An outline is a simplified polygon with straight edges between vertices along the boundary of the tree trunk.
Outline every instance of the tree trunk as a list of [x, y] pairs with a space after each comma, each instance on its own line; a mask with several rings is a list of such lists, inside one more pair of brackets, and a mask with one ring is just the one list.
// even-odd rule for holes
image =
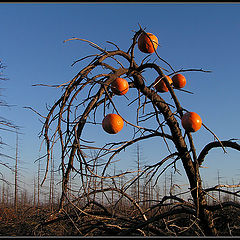
[[[198, 164], [193, 162], [187, 146], [185, 141], [183, 137], [177, 121], [169, 107], [163, 99], [154, 91], [145, 86], [142, 76], [137, 72], [133, 73], [134, 83], [139, 90], [156, 106], [163, 115], [171, 132], [173, 139], [173, 141], [181, 159], [190, 185], [191, 192], [197, 211], [197, 215], [199, 218], [205, 234], [211, 236], [217, 235], [217, 233], [213, 223], [212, 215], [209, 211], [205, 209], [206, 203], [205, 194], [203, 194], [201, 183], [201, 179], [199, 173], [199, 169]], [[180, 105], [177, 100], [175, 101]]]

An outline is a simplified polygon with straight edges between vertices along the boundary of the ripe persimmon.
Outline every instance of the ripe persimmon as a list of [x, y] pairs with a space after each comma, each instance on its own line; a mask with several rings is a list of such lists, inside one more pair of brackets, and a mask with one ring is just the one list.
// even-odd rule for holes
[[110, 134], [115, 134], [122, 130], [123, 126], [124, 126], [124, 122], [122, 118], [122, 117], [117, 114], [109, 114], [105, 116], [102, 122], [102, 126], [105, 131]]
[[186, 78], [181, 74], [176, 74], [172, 77], [173, 85], [174, 87], [178, 89], [181, 88], [183, 88], [186, 84]]
[[129, 86], [128, 81], [122, 78], [116, 78], [111, 84], [111, 88], [112, 92], [116, 94], [117, 95], [123, 95], [127, 93], [129, 89]]
[[[159, 76], [155, 79], [155, 82], [153, 83], [158, 83], [154, 86], [157, 92], [168, 92], [168, 89], [163, 79], [160, 79], [163, 77]], [[172, 79], [168, 76], [166, 74], [166, 78], [168, 79], [169, 84], [172, 84]]]
[[157, 49], [158, 45], [158, 38], [154, 35], [151, 33], [146, 33], [142, 32], [138, 39], [138, 47], [141, 52], [148, 53], [152, 53]]
[[181, 121], [183, 128], [188, 132], [194, 132], [198, 131], [201, 127], [202, 126], [202, 122], [201, 118], [197, 113], [193, 112], [188, 112], [186, 113], [182, 116]]

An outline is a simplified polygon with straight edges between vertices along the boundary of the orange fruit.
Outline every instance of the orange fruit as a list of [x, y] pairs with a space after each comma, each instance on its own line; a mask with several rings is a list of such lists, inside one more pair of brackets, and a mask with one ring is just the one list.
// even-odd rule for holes
[[[141, 52], [148, 53], [152, 53], [157, 49], [158, 45], [158, 38], [154, 35], [151, 33], [146, 33], [142, 32], [138, 39], [138, 47]], [[150, 36], [150, 40], [149, 38]], [[152, 39], [152, 43], [151, 41]]]
[[173, 85], [175, 88], [183, 88], [186, 84], [186, 78], [181, 74], [176, 74], [172, 77]]
[[117, 95], [123, 95], [127, 93], [129, 89], [129, 85], [127, 81], [128, 80], [126, 80], [122, 78], [116, 78], [111, 84], [111, 88], [112, 92], [116, 94]]
[[[160, 76], [156, 78], [154, 83], [159, 82], [154, 86], [157, 92], [168, 92], [168, 89], [163, 79], [160, 78], [163, 78]], [[166, 79], [167, 78], [169, 83], [172, 84], [172, 79], [170, 77], [166, 75]], [[159, 79], [162, 79], [160, 81], [159, 80]]]
[[124, 125], [124, 121], [123, 121], [122, 117], [117, 114], [109, 114], [105, 116], [102, 122], [102, 126], [104, 130], [105, 131], [110, 134], [115, 134], [122, 130], [122, 129]]
[[201, 127], [202, 126], [202, 122], [201, 118], [197, 113], [193, 112], [188, 112], [184, 114], [181, 119], [181, 122], [184, 129], [189, 132], [194, 132], [198, 131]]

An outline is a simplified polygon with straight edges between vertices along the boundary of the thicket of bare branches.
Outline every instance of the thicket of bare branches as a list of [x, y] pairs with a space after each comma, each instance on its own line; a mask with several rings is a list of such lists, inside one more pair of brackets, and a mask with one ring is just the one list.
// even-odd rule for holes
[[[78, 235], [164, 235], [179, 234], [191, 229], [193, 235], [217, 235], [218, 233], [214, 223], [213, 212], [228, 206], [240, 207], [237, 203], [227, 202], [212, 206], [207, 205], [206, 197], [209, 191], [221, 191], [221, 186], [203, 189], [199, 168], [210, 150], [220, 146], [225, 153], [227, 147], [240, 150], [240, 145], [232, 140], [222, 142], [203, 122], [203, 126], [217, 140], [206, 145], [201, 152], [197, 155], [191, 133], [183, 132], [179, 124], [179, 120], [187, 110], [181, 104], [175, 93], [179, 90], [173, 88], [166, 79], [166, 75], [170, 76], [174, 74], [189, 71], [210, 72], [202, 69], [183, 69], [176, 70], [167, 62], [158, 55], [157, 50], [153, 55], [158, 59], [152, 63], [150, 54], [136, 63], [135, 54], [136, 45], [139, 35], [144, 31], [141, 27], [134, 34], [128, 50], [124, 52], [116, 43], [108, 42], [114, 50], [105, 49], [88, 40], [77, 38], [68, 39], [64, 42], [79, 40], [84, 42], [97, 50], [96, 54], [84, 56], [72, 64], [76, 65], [90, 59], [88, 63], [69, 81], [56, 86], [48, 86], [62, 89], [62, 94], [48, 110], [48, 114], [43, 117], [44, 121], [43, 128], [40, 136], [44, 138], [46, 146], [46, 171], [42, 183], [46, 180], [51, 159], [56, 149], [61, 150], [61, 163], [59, 167], [62, 178], [62, 192], [58, 209], [42, 226], [52, 224], [67, 218], [78, 231]], [[178, 195], [171, 194], [157, 200], [152, 199], [151, 206], [133, 197], [127, 192], [143, 175], [149, 182], [155, 179], [155, 184], [159, 178], [170, 166], [176, 168], [177, 161], [182, 163], [184, 170], [186, 174], [192, 201], [186, 201]], [[150, 166], [146, 166], [140, 171], [136, 169], [137, 175], [126, 182], [120, 182], [124, 177], [131, 176], [132, 172], [127, 171], [119, 173], [108, 171], [118, 154], [126, 150], [131, 146], [145, 140], [149, 140], [153, 138], [163, 139], [166, 148], [170, 152], [163, 159]], [[90, 127], [94, 128], [100, 124], [100, 120], [110, 111], [121, 115], [126, 125], [132, 128], [132, 136], [117, 142], [110, 142], [102, 143], [102, 146], [96, 146], [93, 139], [86, 139], [85, 128]], [[132, 104], [138, 103], [135, 109], [136, 122], [129, 121], [127, 114], [122, 114], [117, 107], [120, 100], [110, 89], [110, 84], [118, 77], [122, 77], [128, 80], [130, 88], [137, 96], [133, 98], [122, 96], [127, 102], [126, 108]], [[153, 81], [144, 78], [145, 71], [152, 71], [160, 76], [168, 87], [172, 102], [168, 103], [164, 99], [164, 95], [158, 94], [153, 87]], [[70, 173], [80, 176], [79, 191], [71, 195]], [[127, 212], [117, 208], [122, 200], [129, 206]], [[166, 231], [167, 225], [174, 219], [172, 230]], [[154, 120], [156, 125], [147, 124], [149, 119]], [[111, 202], [110, 197], [113, 193], [116, 197], [115, 201]], [[100, 201], [99, 198], [104, 198], [106, 202]], [[184, 224], [188, 218], [188, 226]], [[169, 146], [174, 146], [174, 152]], [[238, 192], [234, 193], [238, 196]], [[176, 216], [180, 216], [181, 220]]]

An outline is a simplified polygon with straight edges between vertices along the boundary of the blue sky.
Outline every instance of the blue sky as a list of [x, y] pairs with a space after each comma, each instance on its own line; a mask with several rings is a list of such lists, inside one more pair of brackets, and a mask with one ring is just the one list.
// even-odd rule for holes
[[[111, 41], [117, 44], [123, 50], [128, 50], [135, 30], [139, 30], [138, 24], [158, 37], [159, 43], [158, 54], [172, 65], [175, 70], [193, 68], [198, 69], [211, 70], [213, 73], [189, 72], [185, 74], [187, 81], [186, 89], [194, 93], [193, 95], [177, 91], [177, 95], [183, 107], [189, 110], [197, 112], [202, 118], [203, 122], [222, 140], [227, 140], [233, 138], [239, 138], [240, 129], [239, 93], [240, 83], [239, 79], [240, 33], [240, 4], [198, 3], [193, 4], [179, 3], [108, 3], [70, 3], [32, 4], [0, 3], [0, 27], [1, 31], [0, 46], [0, 58], [7, 67], [3, 72], [10, 80], [1, 83], [3, 99], [15, 107], [1, 109], [1, 116], [10, 119], [17, 125], [22, 127], [20, 139], [20, 158], [23, 163], [24, 175], [30, 179], [32, 174], [36, 172], [37, 166], [34, 161], [39, 155], [40, 142], [38, 135], [42, 127], [39, 117], [31, 111], [23, 108], [28, 105], [46, 116], [46, 104], [50, 105], [60, 96], [61, 92], [53, 88], [39, 87], [33, 87], [32, 84], [59, 84], [69, 81], [84, 65], [80, 64], [70, 67], [74, 61], [86, 55], [97, 53], [95, 49], [80, 41], [62, 42], [73, 37], [83, 38], [93, 42], [104, 48], [112, 47], [105, 41]], [[239, 154], [234, 150], [229, 149], [227, 154], [223, 154], [222, 149], [212, 151], [206, 159], [205, 168], [201, 170], [204, 178], [208, 182], [216, 182], [217, 169], [226, 180], [236, 179], [239, 172]], [[144, 161], [151, 163], [161, 160], [165, 152], [161, 153], [161, 146], [158, 140], [142, 143]], [[203, 128], [193, 135], [198, 153], [213, 137], [206, 129]], [[128, 152], [124, 153], [118, 167], [134, 166], [134, 147]], [[14, 156], [15, 134], [0, 133], [10, 146], [3, 150]], [[140, 63], [145, 54], [135, 50], [136, 61]], [[96, 129], [89, 129], [89, 136], [95, 138]], [[127, 135], [124, 129], [117, 137], [122, 138]], [[154, 81], [155, 75], [149, 74], [149, 82]], [[109, 136], [105, 136], [100, 139], [110, 140]], [[131, 111], [123, 113], [130, 117]], [[161, 61], [160, 66], [167, 67]], [[104, 132], [98, 132], [101, 137]], [[132, 96], [129, 90], [128, 97]]]

